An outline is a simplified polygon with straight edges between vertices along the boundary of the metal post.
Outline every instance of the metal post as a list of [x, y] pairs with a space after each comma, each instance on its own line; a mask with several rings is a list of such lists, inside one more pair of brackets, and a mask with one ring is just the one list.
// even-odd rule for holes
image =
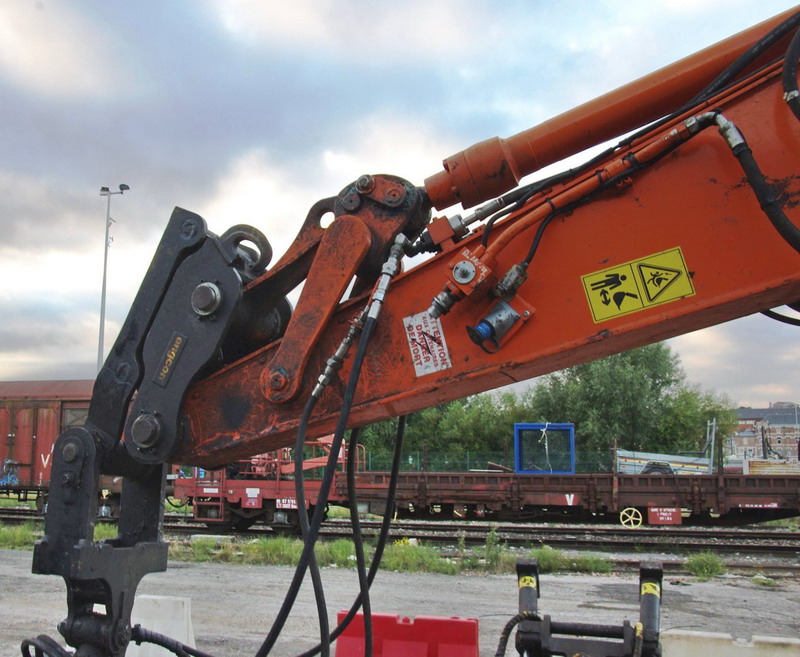
[[111, 196], [115, 194], [121, 194], [130, 189], [128, 185], [124, 184], [119, 184], [119, 191], [110, 191], [108, 187], [101, 187], [100, 196], [107, 196], [107, 207], [105, 228], [104, 256], [102, 281], [98, 347], [97, 372], [101, 370], [104, 360], [104, 332], [107, 277], [107, 269], [110, 225], [113, 221], [110, 215]]

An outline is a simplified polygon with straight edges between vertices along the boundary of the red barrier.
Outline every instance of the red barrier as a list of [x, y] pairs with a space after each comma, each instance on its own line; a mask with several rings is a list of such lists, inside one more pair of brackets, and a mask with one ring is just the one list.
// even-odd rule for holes
[[[479, 657], [478, 628], [478, 620], [473, 618], [419, 616], [414, 619], [398, 615], [380, 614], [372, 614], [373, 630], [373, 657]], [[337, 640], [335, 657], [360, 657], [364, 655], [364, 630], [363, 615], [359, 613]], [[338, 621], [342, 622], [347, 612], [339, 612]]]

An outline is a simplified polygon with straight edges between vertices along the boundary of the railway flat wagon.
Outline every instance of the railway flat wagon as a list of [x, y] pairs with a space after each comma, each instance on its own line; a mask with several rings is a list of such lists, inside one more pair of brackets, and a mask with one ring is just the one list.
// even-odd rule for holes
[[[597, 474], [526, 475], [510, 472], [404, 472], [399, 475], [396, 497], [397, 515], [404, 518], [483, 519], [518, 521], [560, 519], [568, 521], [620, 520], [624, 525], [697, 523], [708, 524], [743, 524], [800, 515], [800, 476], [725, 474], [721, 475]], [[390, 473], [365, 471], [357, 475], [358, 503], [363, 511], [383, 513]], [[347, 498], [342, 482], [338, 481], [337, 498]]]
[[0, 464], [2, 471], [0, 478], [0, 493], [15, 495], [23, 502], [34, 498], [40, 506], [44, 503], [50, 480], [53, 445], [60, 433], [69, 427], [82, 425], [86, 420], [93, 384], [92, 380], [63, 380], [59, 381], [10, 381], [0, 382]]

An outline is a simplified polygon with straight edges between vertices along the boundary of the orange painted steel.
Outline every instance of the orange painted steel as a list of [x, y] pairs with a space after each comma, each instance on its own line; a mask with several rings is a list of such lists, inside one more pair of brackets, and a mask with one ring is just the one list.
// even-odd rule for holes
[[[467, 209], [514, 188], [522, 177], [585, 149], [621, 135], [658, 118], [688, 102], [755, 41], [799, 9], [795, 8], [631, 83], [509, 138], [493, 138], [479, 143], [444, 160], [444, 170], [426, 179], [424, 185], [435, 208], [441, 209], [460, 203]], [[781, 55], [788, 41], [783, 41], [768, 51], [767, 56]]]
[[358, 217], [344, 215], [339, 217], [322, 236], [318, 253], [310, 268], [307, 283], [277, 352], [261, 376], [261, 387], [264, 395], [275, 402], [283, 402], [295, 396], [299, 390], [299, 376], [306, 363], [311, 350], [326, 326], [337, 305], [370, 248], [372, 242], [369, 229]]
[[[712, 126], [619, 186], [605, 192], [550, 223], [518, 297], [535, 312], [496, 353], [486, 353], [468, 338], [465, 328], [476, 324], [497, 301], [480, 290], [461, 301], [441, 320], [443, 340], [422, 330], [425, 310], [450, 276], [452, 263], [460, 249], [479, 249], [480, 231], [395, 279], [367, 354], [351, 415], [351, 426], [371, 423], [716, 324], [800, 299], [800, 256], [772, 228], [724, 140]], [[300, 385], [303, 394], [288, 403], [272, 404], [260, 392], [259, 377], [276, 352], [277, 344], [269, 345], [192, 386], [184, 406], [187, 429], [172, 459], [177, 462], [210, 466], [292, 444], [306, 395], [364, 303], [364, 297], [340, 305], [310, 354]], [[800, 125], [784, 102], [776, 65], [713, 102], [742, 130], [790, 220], [800, 225]], [[623, 305], [619, 314], [595, 321], [591, 293], [584, 279], [679, 248], [693, 292], [637, 309]], [[504, 272], [525, 257], [537, 225], [529, 219], [546, 200], [542, 196], [495, 226], [495, 230], [518, 232], [497, 254], [497, 272]], [[323, 393], [310, 424], [309, 438], [331, 432], [341, 409], [343, 388], [352, 364], [347, 360], [339, 376]], [[594, 171], [547, 192], [552, 196], [586, 185]], [[647, 142], [656, 143], [675, 127], [667, 125]], [[429, 369], [435, 361], [442, 369]]]

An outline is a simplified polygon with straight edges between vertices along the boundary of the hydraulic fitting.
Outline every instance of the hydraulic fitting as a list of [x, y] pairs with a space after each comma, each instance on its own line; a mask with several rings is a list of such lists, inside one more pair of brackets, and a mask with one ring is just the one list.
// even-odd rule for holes
[[522, 316], [505, 301], [501, 300], [489, 312], [477, 325], [466, 329], [469, 337], [476, 344], [482, 347], [484, 342], [490, 340], [495, 346], [499, 346], [500, 342]]

